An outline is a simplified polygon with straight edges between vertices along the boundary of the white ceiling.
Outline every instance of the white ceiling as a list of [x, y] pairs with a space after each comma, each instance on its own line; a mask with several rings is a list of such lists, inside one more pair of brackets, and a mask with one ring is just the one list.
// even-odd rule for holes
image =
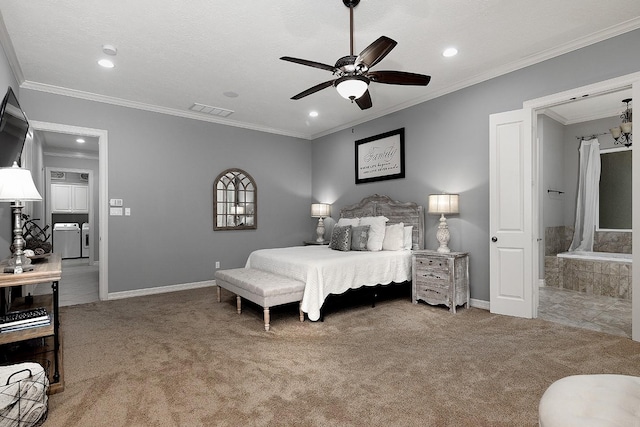
[[[354, 10], [355, 54], [384, 34], [399, 43], [373, 70], [397, 70], [432, 75], [431, 83], [426, 87], [395, 86], [372, 83], [370, 89], [374, 108], [363, 111], [338, 95], [331, 87], [297, 101], [288, 98], [333, 76], [329, 72], [279, 60], [286, 55], [333, 65], [338, 58], [349, 54], [349, 11], [340, 0], [223, 1], [219, 0], [112, 0], [108, 1], [44, 0], [0, 0], [0, 10], [6, 29], [0, 28], [0, 38], [22, 87], [51, 92], [310, 139], [358, 124], [470, 85], [640, 27], [640, 0], [407, 0], [363, 0]], [[118, 47], [114, 69], [103, 69], [97, 65], [104, 43]], [[233, 111], [226, 119], [189, 111], [194, 102]], [[459, 55], [445, 59], [440, 53], [449, 46], [458, 47]], [[315, 109], [320, 116], [311, 119], [307, 114]], [[225, 96], [232, 91], [237, 97]]]

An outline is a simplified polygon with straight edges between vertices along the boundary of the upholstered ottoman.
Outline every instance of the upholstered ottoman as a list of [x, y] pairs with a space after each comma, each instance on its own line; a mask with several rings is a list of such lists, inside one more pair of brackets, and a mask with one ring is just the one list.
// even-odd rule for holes
[[[236, 268], [238, 269], [219, 270], [215, 273], [218, 303], [221, 301], [220, 289], [224, 288], [236, 295], [237, 307], [237, 312], [241, 314], [241, 298], [244, 298], [263, 307], [264, 317], [264, 327], [267, 332], [270, 328], [270, 307], [295, 302], [301, 302], [305, 287], [304, 282], [261, 270], [249, 268]], [[304, 321], [304, 313], [300, 310], [300, 321]]]
[[563, 378], [551, 384], [542, 396], [539, 406], [539, 427], [602, 427], [606, 426], [635, 427], [640, 427], [640, 377], [609, 374], [599, 374], [595, 375], [576, 375]]

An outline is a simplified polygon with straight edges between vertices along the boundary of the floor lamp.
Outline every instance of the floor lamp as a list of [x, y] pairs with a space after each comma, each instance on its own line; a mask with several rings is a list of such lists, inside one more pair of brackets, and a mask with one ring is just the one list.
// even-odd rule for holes
[[440, 221], [436, 235], [439, 245], [437, 251], [443, 253], [449, 253], [450, 251], [448, 244], [450, 237], [448, 226], [446, 221], [445, 214], [455, 214], [459, 213], [459, 205], [458, 207], [459, 198], [459, 194], [431, 194], [428, 199], [428, 212], [431, 214], [441, 214]]
[[41, 201], [42, 198], [35, 185], [29, 170], [21, 168], [14, 162], [13, 167], [8, 167], [0, 168], [0, 202], [10, 202], [13, 215], [13, 252], [12, 257], [9, 262], [9, 266], [4, 269], [4, 273], [11, 273], [18, 274], [32, 269], [30, 259], [25, 256], [23, 251], [25, 242], [22, 233], [22, 216], [23, 202], [28, 201]]

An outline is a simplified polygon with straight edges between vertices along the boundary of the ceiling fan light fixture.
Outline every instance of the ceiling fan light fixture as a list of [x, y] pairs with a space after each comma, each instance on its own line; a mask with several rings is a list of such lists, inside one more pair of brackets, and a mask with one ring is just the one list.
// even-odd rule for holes
[[343, 98], [348, 99], [352, 101], [361, 97], [367, 90], [369, 81], [365, 77], [361, 76], [345, 76], [336, 80], [335, 86], [337, 91]]

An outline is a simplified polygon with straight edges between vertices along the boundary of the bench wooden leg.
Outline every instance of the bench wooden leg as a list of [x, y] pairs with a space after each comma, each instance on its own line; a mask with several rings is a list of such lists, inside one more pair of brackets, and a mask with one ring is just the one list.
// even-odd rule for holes
[[221, 290], [220, 286], [217, 286], [217, 302], [221, 302]]
[[303, 302], [300, 302], [299, 307], [299, 314], [300, 322], [304, 322], [304, 313], [301, 307], [302, 303]]
[[270, 312], [269, 307], [265, 307], [264, 310], [264, 323], [265, 331], [269, 331], [270, 325]]
[[241, 312], [241, 297], [238, 295], [236, 295], [237, 311], [238, 314], [242, 313]]

